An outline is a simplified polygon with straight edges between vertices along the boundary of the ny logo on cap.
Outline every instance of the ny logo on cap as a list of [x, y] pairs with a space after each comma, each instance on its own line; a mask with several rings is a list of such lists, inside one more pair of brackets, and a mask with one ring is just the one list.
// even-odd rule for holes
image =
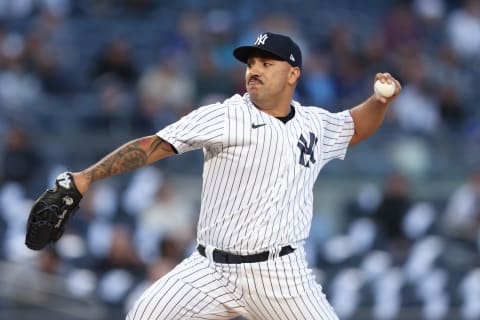
[[259, 35], [256, 40], [254, 44], [255, 45], [265, 45], [265, 41], [268, 39], [268, 35], [265, 33], [266, 34]]
[[290, 54], [290, 55], [289, 59], [293, 62], [295, 62], [295, 58], [294, 58], [293, 54]]

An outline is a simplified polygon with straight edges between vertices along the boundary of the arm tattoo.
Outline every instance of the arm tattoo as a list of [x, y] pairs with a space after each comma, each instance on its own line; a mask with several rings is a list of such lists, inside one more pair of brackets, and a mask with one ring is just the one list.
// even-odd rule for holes
[[150, 146], [150, 150], [149, 155], [156, 151], [159, 148], [163, 149], [165, 151], [169, 152], [174, 151], [172, 145], [163, 139], [159, 137], [155, 137], [157, 138], [152, 142]]
[[91, 182], [130, 171], [143, 166], [147, 164], [148, 155], [144, 149], [140, 146], [139, 141], [135, 140], [120, 147], [89, 168], [87, 170], [89, 178]]
[[[90, 167], [86, 171], [88, 177], [91, 183], [97, 180], [124, 173], [144, 166], [150, 163], [155, 159], [159, 159], [176, 152], [172, 145], [163, 139], [157, 136], [149, 136], [131, 141], [118, 148]], [[151, 157], [155, 152], [158, 152], [157, 156]]]

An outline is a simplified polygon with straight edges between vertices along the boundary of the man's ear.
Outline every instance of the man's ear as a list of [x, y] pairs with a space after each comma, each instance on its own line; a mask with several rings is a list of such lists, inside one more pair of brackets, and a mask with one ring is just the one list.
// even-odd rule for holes
[[297, 83], [300, 77], [301, 73], [301, 72], [300, 68], [296, 67], [292, 67], [290, 70], [289, 77], [289, 83], [293, 84]]

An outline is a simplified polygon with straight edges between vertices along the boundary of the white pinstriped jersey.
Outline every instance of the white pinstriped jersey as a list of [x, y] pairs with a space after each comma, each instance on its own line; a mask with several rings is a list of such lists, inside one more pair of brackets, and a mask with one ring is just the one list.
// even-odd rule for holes
[[197, 232], [198, 243], [239, 254], [251, 254], [291, 244], [299, 244], [307, 237], [310, 230], [313, 207], [313, 187], [321, 168], [333, 158], [343, 159], [354, 130], [353, 120], [348, 110], [338, 113], [331, 113], [321, 108], [301, 106], [297, 101], [291, 101], [295, 111], [295, 116], [286, 123], [257, 109], [252, 103], [247, 93], [242, 96], [235, 95], [221, 103], [200, 107], [157, 133], [157, 135], [172, 144], [180, 154], [187, 151], [202, 148], [205, 156], [200, 214]]

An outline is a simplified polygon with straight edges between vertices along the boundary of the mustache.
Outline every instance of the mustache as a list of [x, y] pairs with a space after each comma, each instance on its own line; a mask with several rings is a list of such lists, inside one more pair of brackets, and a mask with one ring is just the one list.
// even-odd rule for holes
[[253, 75], [255, 76], [251, 76], [248, 80], [248, 82], [249, 82], [253, 80], [260, 82], [262, 84], [264, 83], [258, 78], [260, 77]]

